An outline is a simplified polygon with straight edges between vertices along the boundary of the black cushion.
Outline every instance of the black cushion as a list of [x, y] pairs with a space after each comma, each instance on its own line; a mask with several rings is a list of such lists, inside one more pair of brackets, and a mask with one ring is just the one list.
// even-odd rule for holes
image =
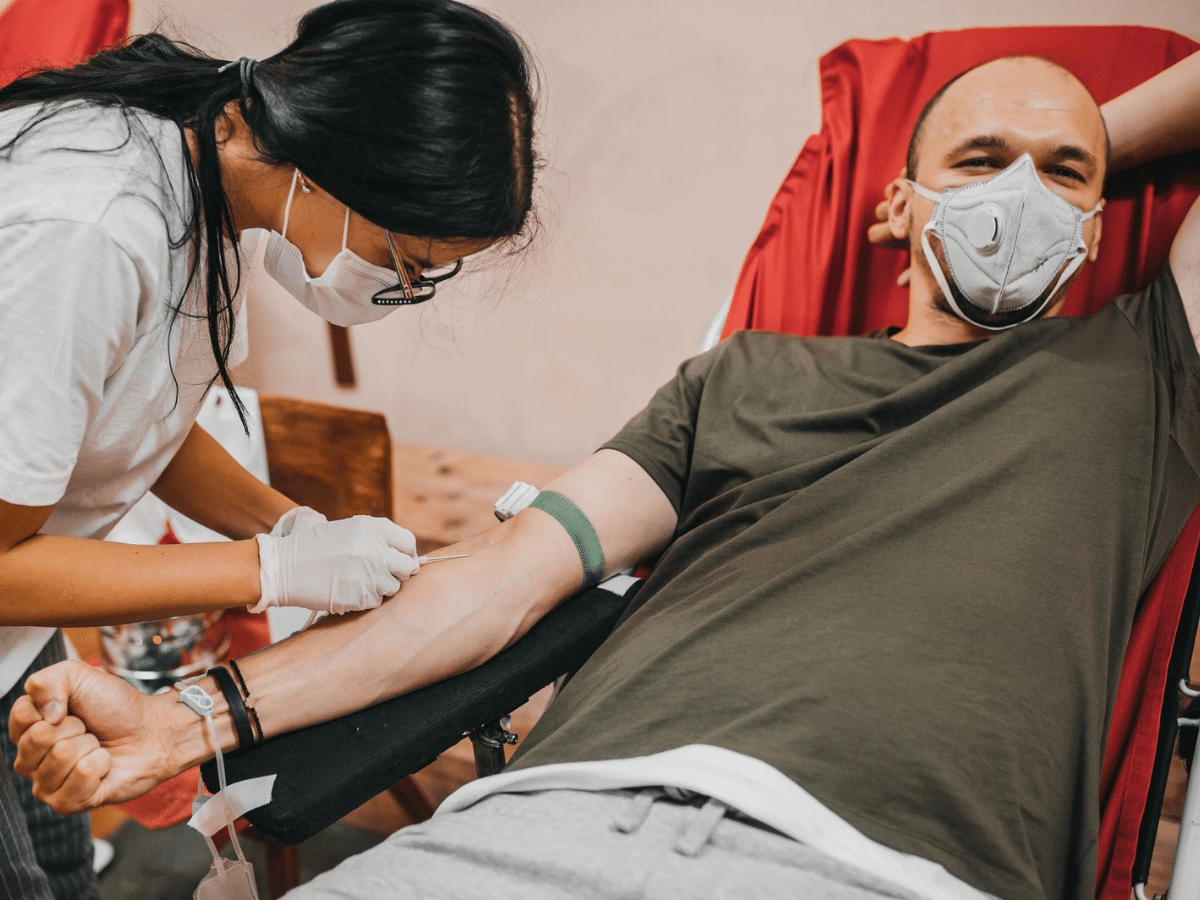
[[[597, 586], [566, 600], [532, 627], [520, 640], [474, 670], [326, 723], [270, 738], [254, 748], [225, 756], [229, 783], [276, 773], [272, 803], [248, 813], [247, 818], [265, 833], [286, 844], [297, 844], [339, 819], [407, 775], [420, 770], [473, 729], [491, 723], [524, 703], [531, 695], [564, 674], [578, 669], [607, 637], [641, 582], [636, 582], [622, 596]], [[210, 792], [218, 790], [216, 764], [210, 760], [201, 770]]]

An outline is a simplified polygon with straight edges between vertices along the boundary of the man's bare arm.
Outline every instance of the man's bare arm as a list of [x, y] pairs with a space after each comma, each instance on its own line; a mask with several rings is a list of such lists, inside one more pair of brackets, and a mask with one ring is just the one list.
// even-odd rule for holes
[[[582, 566], [574, 543], [559, 523], [541, 510], [529, 510], [477, 539], [456, 546], [447, 553], [470, 552], [470, 558], [428, 566], [386, 605], [351, 622], [330, 622], [328, 627], [304, 632], [274, 654], [260, 653], [241, 664], [267, 734], [291, 730], [367, 706], [473, 668], [517, 640], [539, 619], [582, 586]], [[604, 550], [607, 575], [634, 564], [661, 549], [674, 532], [675, 512], [659, 488], [636, 463], [616, 451], [602, 451], [548, 486], [571, 498], [593, 522]], [[300, 709], [294, 699], [317, 692], [324, 698], [320, 709]]]
[[[269, 736], [339, 716], [472, 668], [519, 638], [542, 616], [580, 587], [584, 572], [574, 545], [559, 523], [540, 510], [528, 510], [486, 534], [454, 546], [470, 558], [431, 565], [409, 581], [398, 595], [376, 610], [324, 623], [239, 663], [265, 733]], [[19, 748], [16, 770], [34, 781], [35, 794], [61, 812], [75, 811], [139, 795], [157, 783], [213, 755], [200, 720], [169, 695], [145, 698], [121, 681], [75, 662], [38, 672], [26, 685], [30, 695], [14, 706], [9, 729]], [[639, 465], [616, 451], [601, 451], [548, 486], [571, 498], [596, 526], [610, 574], [662, 550], [673, 534], [677, 517], [668, 499]], [[231, 750], [237, 742], [224, 701], [208, 678], [200, 683], [216, 700], [215, 716], [222, 746]]]
[[[1115, 172], [1172, 154], [1200, 148], [1200, 52], [1190, 56], [1146, 82], [1105, 104], [1101, 108], [1109, 134], [1112, 149], [1109, 170]], [[1177, 233], [1170, 252], [1170, 265], [1179, 288], [1193, 337], [1200, 347], [1200, 209], [1194, 206]]]
[[1200, 148], [1200, 52], [1182, 60], [1170, 68], [1103, 105], [1101, 109], [1111, 143], [1110, 174], [1172, 154]]

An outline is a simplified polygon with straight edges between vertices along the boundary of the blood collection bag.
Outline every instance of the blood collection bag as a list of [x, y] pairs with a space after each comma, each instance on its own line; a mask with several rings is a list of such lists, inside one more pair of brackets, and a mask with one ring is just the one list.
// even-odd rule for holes
[[214, 862], [209, 872], [200, 883], [193, 894], [194, 900], [258, 900], [253, 871], [251, 864], [244, 860], [232, 860], [221, 858]]

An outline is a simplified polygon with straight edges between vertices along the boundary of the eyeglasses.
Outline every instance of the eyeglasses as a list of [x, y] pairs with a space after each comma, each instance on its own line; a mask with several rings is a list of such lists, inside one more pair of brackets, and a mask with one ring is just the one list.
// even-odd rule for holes
[[399, 281], [396, 285], [384, 289], [372, 295], [372, 303], [376, 305], [394, 306], [420, 304], [430, 299], [436, 294], [436, 285], [458, 274], [464, 264], [461, 258], [446, 271], [431, 275], [424, 272], [415, 281], [409, 278], [407, 265], [401, 262], [397, 255], [389, 232], [384, 233]]

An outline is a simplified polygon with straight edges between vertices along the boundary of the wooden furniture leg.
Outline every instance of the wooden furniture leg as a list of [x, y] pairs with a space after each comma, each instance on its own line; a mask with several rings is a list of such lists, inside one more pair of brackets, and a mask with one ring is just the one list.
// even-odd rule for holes
[[328, 327], [335, 380], [339, 387], [352, 388], [356, 386], [356, 381], [348, 328], [329, 323]]
[[286, 892], [298, 886], [300, 882], [299, 858], [297, 848], [283, 844], [250, 828], [256, 833], [256, 837], [262, 844], [266, 861], [266, 871], [270, 900], [282, 897]]
[[406, 776], [388, 788], [388, 792], [410, 820], [413, 825], [427, 820], [433, 815], [434, 809], [412, 776]]

